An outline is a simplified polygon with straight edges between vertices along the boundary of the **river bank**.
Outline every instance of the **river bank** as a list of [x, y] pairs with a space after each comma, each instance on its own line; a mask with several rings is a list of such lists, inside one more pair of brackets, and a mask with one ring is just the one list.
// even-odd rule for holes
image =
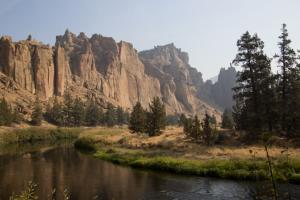
[[[97, 158], [119, 164], [140, 168], [165, 171], [174, 173], [224, 178], [229, 179], [252, 180], [264, 180], [269, 178], [269, 171], [264, 147], [260, 145], [248, 145], [238, 144], [234, 141], [227, 142], [209, 147], [202, 144], [193, 142], [183, 134], [182, 129], [178, 127], [168, 127], [160, 136], [150, 137], [144, 134], [133, 134], [125, 127], [106, 128], [102, 127], [63, 128], [43, 126], [44, 127], [6, 128], [0, 129], [0, 146], [13, 147], [17, 144], [36, 144], [43, 141], [52, 142], [56, 143], [60, 141], [71, 139], [72, 140], [79, 138], [75, 144], [76, 148], [82, 150], [88, 150], [90, 154]], [[269, 151], [273, 166], [275, 179], [282, 181], [292, 180], [294, 182], [299, 183], [300, 163], [300, 148], [287, 148], [275, 146], [270, 146]]]
[[[192, 142], [182, 133], [182, 129], [177, 127], [168, 127], [162, 135], [153, 137], [141, 134], [132, 134], [125, 128], [104, 130], [106, 128], [98, 129], [91, 129], [81, 132], [79, 140], [75, 144], [75, 148], [83, 150], [88, 150], [94, 157], [118, 164], [139, 168], [166, 171], [174, 173], [214, 177], [230, 179], [249, 180], [264, 180], [269, 178], [269, 169], [266, 160], [266, 153], [264, 147], [260, 145], [217, 145], [208, 147], [202, 144]], [[299, 157], [300, 153], [300, 149], [272, 146], [268, 148], [272, 161], [275, 179], [281, 181], [293, 180], [293, 182], [299, 182], [298, 175], [300, 172], [300, 162]]]
[[7, 145], [19, 143], [34, 143], [42, 141], [47, 141], [47, 142], [63, 140], [70, 139], [74, 139], [78, 138], [80, 133], [83, 130], [79, 128], [70, 128], [48, 127], [34, 127], [30, 126], [32, 127], [16, 128], [12, 128], [4, 127], [6, 128], [1, 128], [0, 133], [0, 145]]

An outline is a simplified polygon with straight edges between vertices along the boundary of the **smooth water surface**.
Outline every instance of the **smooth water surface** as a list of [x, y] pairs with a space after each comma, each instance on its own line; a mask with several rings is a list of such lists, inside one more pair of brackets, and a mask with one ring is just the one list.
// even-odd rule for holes
[[[0, 199], [8, 199], [13, 192], [18, 193], [23, 190], [24, 186], [31, 180], [38, 185], [38, 196], [42, 199], [48, 199], [54, 188], [56, 189], [55, 198], [62, 199], [62, 194], [65, 189], [69, 191], [71, 199], [78, 199], [82, 200], [95, 199], [124, 200], [147, 199], [159, 200], [164, 199], [177, 200], [182, 199], [186, 200], [193, 199], [213, 199], [220, 200], [253, 199], [253, 195], [257, 192], [267, 194], [269, 193], [265, 186], [269, 184], [256, 184], [252, 182], [246, 182], [199, 177], [183, 176], [174, 175], [157, 172], [138, 170], [116, 165], [108, 162], [102, 161], [76, 151], [74, 148], [65, 146], [52, 149], [45, 149], [28, 153], [14, 154], [7, 154], [0, 156]], [[294, 185], [280, 185], [280, 190], [282, 194], [289, 190], [292, 195], [292, 199], [300, 199], [300, 186]]]

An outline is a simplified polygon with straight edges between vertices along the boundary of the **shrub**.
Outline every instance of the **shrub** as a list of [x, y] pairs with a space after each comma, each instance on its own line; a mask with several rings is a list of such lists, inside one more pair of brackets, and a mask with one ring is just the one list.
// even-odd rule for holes
[[96, 151], [95, 143], [92, 138], [84, 137], [81, 138], [75, 141], [74, 146], [77, 149], [91, 152]]

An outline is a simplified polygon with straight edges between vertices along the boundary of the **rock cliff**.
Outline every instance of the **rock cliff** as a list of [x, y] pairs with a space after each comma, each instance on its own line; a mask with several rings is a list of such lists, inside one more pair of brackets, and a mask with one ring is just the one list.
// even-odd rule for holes
[[226, 69], [225, 68], [221, 68], [221, 69], [216, 82], [214, 83], [210, 80], [206, 81], [202, 86], [198, 87], [198, 94], [199, 98], [203, 99], [204, 101], [209, 102], [209, 104], [220, 109], [221, 110], [227, 109], [231, 109], [234, 103], [233, 98], [233, 93], [232, 89], [235, 85], [236, 79], [236, 75], [237, 73], [234, 67], [230, 67]]
[[172, 44], [157, 47], [153, 49], [138, 53], [130, 43], [122, 41], [117, 43], [113, 38], [95, 34], [88, 38], [83, 32], [77, 36], [67, 30], [64, 35], [56, 36], [56, 44], [52, 47], [31, 39], [15, 42], [8, 36], [3, 36], [0, 40], [0, 89], [3, 96], [10, 95], [12, 103], [20, 102], [19, 96], [26, 102], [23, 107], [30, 103], [35, 95], [45, 102], [53, 96], [63, 96], [67, 89], [73, 95], [85, 99], [94, 97], [104, 108], [108, 102], [129, 109], [138, 101], [146, 108], [153, 97], [158, 96], [163, 100], [169, 114], [182, 113], [203, 115], [206, 111], [219, 117], [219, 112], [200, 99], [198, 94], [199, 88], [203, 85], [202, 74], [188, 64], [188, 54], [178, 49]]

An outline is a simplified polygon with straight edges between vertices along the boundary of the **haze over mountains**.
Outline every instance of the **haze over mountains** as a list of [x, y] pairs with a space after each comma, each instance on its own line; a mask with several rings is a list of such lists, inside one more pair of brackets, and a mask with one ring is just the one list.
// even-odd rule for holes
[[213, 84], [210, 80], [204, 83], [201, 72], [189, 65], [188, 53], [182, 51], [173, 44], [154, 47], [154, 49], [138, 52], [134, 48], [132, 44], [122, 41], [117, 43], [113, 38], [95, 34], [88, 38], [83, 32], [77, 36], [67, 30], [64, 35], [57, 36], [55, 46], [46, 45], [31, 38], [17, 42], [13, 42], [11, 37], [3, 36], [0, 40], [0, 92], [11, 104], [19, 106], [23, 113], [30, 112], [29, 109], [36, 95], [44, 102], [56, 96], [63, 96], [66, 91], [83, 99], [93, 98], [105, 108], [108, 102], [121, 107], [130, 109], [138, 100], [146, 108], [153, 97], [158, 96], [162, 99], [166, 106], [167, 113], [172, 114], [186, 113], [203, 115], [206, 111], [217, 116], [221, 116], [219, 110], [232, 106], [232, 94], [231, 89], [234, 84], [236, 72], [234, 68], [221, 69], [217, 82]]

